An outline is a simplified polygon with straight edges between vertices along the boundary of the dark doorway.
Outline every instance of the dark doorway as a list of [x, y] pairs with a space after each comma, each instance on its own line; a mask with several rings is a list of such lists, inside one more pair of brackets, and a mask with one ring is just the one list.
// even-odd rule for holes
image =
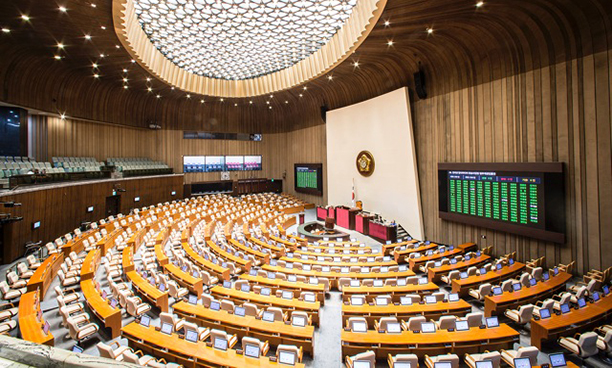
[[121, 197], [118, 195], [114, 195], [116, 196], [112, 196], [106, 197], [106, 217], [113, 215], [117, 215], [120, 211], [120, 207]]

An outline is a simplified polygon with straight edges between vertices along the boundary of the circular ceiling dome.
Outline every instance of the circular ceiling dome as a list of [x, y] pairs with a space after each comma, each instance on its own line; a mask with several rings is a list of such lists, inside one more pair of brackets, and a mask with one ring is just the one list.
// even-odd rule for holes
[[113, 0], [113, 17], [115, 32], [126, 49], [143, 67], [166, 83], [188, 92], [221, 97], [247, 97], [266, 94], [294, 87], [324, 74], [346, 59], [365, 39], [381, 16], [387, 0]]
[[135, 13], [141, 26], [155, 47], [171, 61], [181, 68], [201, 76], [230, 80], [242, 80], [269, 74], [289, 67], [308, 57], [318, 50], [333, 37], [349, 17], [358, 0], [148, 0], [134, 0]]

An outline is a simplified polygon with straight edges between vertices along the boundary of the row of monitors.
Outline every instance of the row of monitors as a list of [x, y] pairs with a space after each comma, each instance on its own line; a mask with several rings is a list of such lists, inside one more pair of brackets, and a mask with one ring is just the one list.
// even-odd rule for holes
[[[563, 352], [549, 354], [550, 365], [547, 366], [554, 368], [558, 368], [567, 367], [567, 363]], [[514, 358], [513, 361], [515, 368], [531, 368], [532, 366], [531, 361], [529, 357], [524, 357], [520, 358]], [[353, 362], [353, 368], [371, 368], [372, 366], [369, 360], [357, 360]], [[484, 360], [475, 362], [475, 368], [493, 368], [494, 366], [492, 360]], [[393, 368], [417, 368], [412, 366], [410, 362], [397, 361], [393, 363]], [[449, 361], [444, 361], [440, 362], [435, 362], [433, 368], [452, 368], [453, 364]]]
[[260, 154], [255, 156], [183, 156], [184, 173], [210, 172], [235, 171], [257, 171], [262, 170], [262, 157]]

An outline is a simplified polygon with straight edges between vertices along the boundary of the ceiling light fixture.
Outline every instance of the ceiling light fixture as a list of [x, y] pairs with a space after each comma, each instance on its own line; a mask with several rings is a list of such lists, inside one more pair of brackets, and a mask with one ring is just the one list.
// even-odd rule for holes
[[65, 46], [61, 43], [58, 43], [57, 46], [59, 49], [63, 49], [64, 47]]
[[103, 30], [106, 30], [106, 27], [105, 26], [101, 26], [102, 31]]
[[3, 29], [2, 27], [2, 32], [5, 33], [9, 33], [12, 31], [9, 29], [4, 27]]
[[390, 26], [390, 22], [391, 21], [387, 20], [384, 22], [384, 26], [386, 27]]
[[428, 34], [432, 34], [434, 32], [433, 28], [428, 28], [427, 31]]
[[86, 34], [84, 37], [86, 40], [91, 40], [91, 35]]
[[62, 57], [60, 55], [56, 55], [53, 57], [57, 60], [61, 60]]
[[60, 6], [59, 9], [60, 12], [65, 12], [63, 13], [67, 12], [67, 8], [63, 6]]
[[25, 15], [21, 15], [21, 19], [25, 21], [30, 21], [30, 17], [29, 16], [24, 14]]
[[92, 66], [93, 68], [97, 68], [98, 66], [98, 64], [97, 63], [93, 63]]
[[99, 78], [99, 74], [94, 74], [94, 78]]
[[484, 1], [480, 1], [476, 3], [476, 7], [479, 8], [483, 6], [484, 5]]
[[390, 39], [387, 43], [388, 46], [393, 46], [394, 42], [391, 40]]
[[158, 94], [157, 96], [156, 94], [156, 98], [160, 99], [158, 98], [162, 97]]

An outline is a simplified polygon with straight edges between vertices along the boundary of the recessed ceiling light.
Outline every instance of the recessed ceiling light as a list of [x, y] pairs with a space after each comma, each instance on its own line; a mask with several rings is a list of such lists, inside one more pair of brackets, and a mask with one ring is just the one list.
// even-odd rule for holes
[[305, 86], [304, 85], [303, 90], [307, 90], [307, 86]]
[[67, 8], [63, 6], [60, 6], [59, 9], [61, 12], [67, 12]]
[[250, 99], [249, 104], [252, 104], [254, 102], [251, 100]]
[[269, 109], [272, 109], [272, 106], [269, 106]]
[[174, 90], [176, 88], [173, 86], [172, 85], [171, 90]]
[[152, 92], [152, 88], [150, 87], [149, 86], [147, 90], [149, 91], [147, 92]]
[[57, 60], [61, 60], [62, 57], [60, 55], [56, 55], [53, 57]]
[[91, 40], [91, 35], [86, 34], [84, 37], [86, 40]]
[[479, 8], [483, 6], [484, 5], [484, 1], [480, 1], [476, 3], [476, 7]]
[[25, 21], [30, 21], [30, 17], [24, 14], [25, 15], [21, 15], [21, 19]]
[[106, 30], [106, 27], [105, 26], [101, 26], [102, 31], [103, 30]]
[[188, 94], [187, 93], [186, 98], [190, 99], [188, 98], [191, 98], [191, 96], [192, 95]]
[[132, 58], [131, 63], [135, 63], [137, 62], [133, 59]]
[[383, 23], [385, 24], [383, 25], [388, 27], [390, 25], [390, 21], [388, 20], [387, 20]]
[[100, 58], [104, 58], [105, 56], [106, 55], [102, 53], [101, 55], [100, 53]]
[[357, 61], [356, 60], [353, 64], [354, 67], [358, 67], [359, 66], [359, 62]]
[[233, 105], [236, 107], [239, 105], [236, 103]]
[[269, 105], [271, 103], [269, 101], [265, 101], [267, 102], [265, 103]]
[[433, 28], [428, 28], [427, 31], [428, 34], [432, 34], [434, 32]]
[[299, 94], [299, 97], [303, 97], [303, 94]]
[[288, 104], [288, 101], [286, 99], [285, 103]]
[[156, 95], [156, 98], [160, 98], [161, 97], [158, 93], [158, 95]]
[[91, 3], [91, 7], [94, 7], [94, 9], [97, 5], [95, 3]]
[[129, 71], [126, 69], [121, 70], [124, 72], [122, 73], [126, 73]]
[[63, 114], [60, 114], [60, 117], [63, 121], [66, 117], [65, 113], [61, 113]]
[[118, 49], [120, 49], [120, 45], [116, 45], [114, 46]]
[[57, 46], [58, 48], [63, 49], [64, 47], [65, 46], [61, 43], [58, 43]]
[[92, 66], [93, 68], [97, 68], [98, 66], [98, 64], [97, 63], [93, 63]]
[[391, 46], [395, 43], [391, 40], [389, 40], [387, 43], [388, 46]]
[[123, 86], [124, 89], [128, 89], [128, 86], [126, 85]]
[[205, 100], [201, 99], [203, 100], [200, 100], [200, 104], [201, 102], [202, 104], [205, 103]]
[[99, 74], [94, 74], [94, 78], [99, 78]]
[[327, 78], [328, 80], [332, 80], [333, 78], [333, 76], [332, 75], [328, 75]]
[[10, 33], [11, 31], [10, 29], [6, 28], [2, 28], [2, 32], [5, 33]]
[[148, 76], [146, 79], [147, 82], [150, 82], [151, 80], [150, 76], [149, 78]]
[[271, 98], [273, 98], [273, 95], [268, 96]]
[[128, 78], [123, 78], [123, 82], [128, 82]]

